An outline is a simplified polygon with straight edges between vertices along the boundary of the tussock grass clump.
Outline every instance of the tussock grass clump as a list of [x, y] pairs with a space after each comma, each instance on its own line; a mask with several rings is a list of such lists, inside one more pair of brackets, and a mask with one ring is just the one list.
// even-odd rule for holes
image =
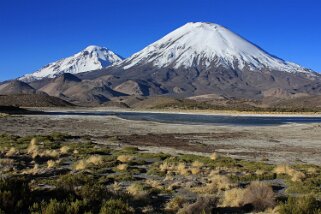
[[37, 174], [40, 170], [39, 165], [37, 164], [35, 164], [33, 168], [29, 169], [26, 169], [21, 172], [23, 174], [33, 174], [33, 175]]
[[216, 172], [211, 172], [208, 178], [209, 182], [210, 183], [206, 183], [204, 186], [194, 187], [191, 189], [194, 193], [195, 192], [202, 194], [213, 194], [218, 192], [219, 191], [225, 191], [230, 189], [235, 186], [228, 177], [224, 175], [216, 174]]
[[237, 188], [233, 188], [233, 189], [225, 191], [223, 196], [221, 205], [224, 207], [239, 207], [243, 205], [244, 205], [244, 199], [245, 189]]
[[211, 172], [208, 178], [210, 182], [211, 186], [215, 186], [218, 190], [226, 190], [230, 189], [235, 186], [234, 185], [230, 179], [226, 176], [224, 175], [216, 174], [215, 172]]
[[190, 174], [188, 169], [187, 168], [185, 163], [184, 162], [180, 162], [180, 164], [179, 162], [176, 168], [177, 173], [181, 175], [185, 176]]
[[220, 158], [220, 155], [217, 153], [215, 152], [211, 154], [210, 157], [211, 160], [216, 160]]
[[161, 172], [165, 172], [165, 173], [173, 171], [176, 169], [176, 165], [173, 163], [171, 163], [166, 161], [164, 162], [161, 164], [160, 164], [159, 168]]
[[93, 165], [97, 166], [103, 164], [103, 159], [102, 157], [97, 155], [92, 155], [94, 156], [91, 156], [87, 159], [78, 161], [74, 166], [74, 169], [78, 171], [79, 170], [83, 170], [87, 168], [88, 166]]
[[55, 161], [53, 160], [48, 160], [47, 163], [47, 168], [54, 168], [58, 166], [60, 162], [60, 160]]
[[290, 176], [292, 181], [297, 182], [301, 181], [306, 177], [304, 173], [300, 171], [294, 169], [287, 165], [278, 165], [274, 170], [275, 173], [278, 174], [286, 174]]
[[50, 149], [44, 151], [44, 152], [37, 154], [41, 157], [46, 157], [55, 158], [59, 157], [59, 152], [56, 150], [48, 150]]
[[153, 188], [158, 189], [163, 189], [163, 186], [161, 182], [157, 180], [149, 179], [148, 178], [145, 182], [145, 183]]
[[90, 156], [86, 161], [88, 164], [99, 165], [103, 164], [103, 159], [102, 157], [97, 155], [92, 155], [94, 156]]
[[121, 190], [121, 186], [118, 182], [114, 182], [111, 187], [113, 188], [111, 189], [115, 192], [117, 192]]
[[266, 171], [259, 169], [255, 171], [255, 174], [261, 176], [259, 175], [263, 175], [267, 172]]
[[117, 160], [123, 163], [128, 163], [132, 161], [133, 159], [133, 157], [129, 155], [121, 155], [117, 157]]
[[317, 174], [318, 172], [317, 168], [313, 167], [309, 167], [307, 170], [308, 173], [313, 174]]
[[81, 160], [79, 161], [74, 165], [74, 169], [77, 170], [77, 171], [86, 169], [88, 164], [87, 163], [85, 160]]
[[128, 164], [119, 164], [116, 168], [118, 169], [116, 170], [123, 171], [124, 171], [128, 169]]
[[68, 154], [70, 150], [70, 147], [66, 146], [62, 146], [60, 149], [60, 154]]
[[204, 165], [205, 164], [197, 160], [195, 161], [191, 164], [193, 166], [191, 167], [195, 167], [202, 168]]
[[37, 144], [38, 144], [37, 140], [36, 138], [32, 138], [30, 143], [27, 149], [27, 153], [31, 155], [33, 159], [34, 158], [37, 156], [38, 156], [39, 152], [39, 148]]
[[195, 175], [200, 174], [201, 170], [201, 169], [196, 167], [192, 167], [190, 170], [193, 175]]
[[31, 155], [34, 160], [37, 157], [46, 157], [55, 158], [59, 157], [59, 152], [56, 150], [47, 149], [43, 151], [40, 150], [38, 144], [38, 142], [36, 138], [32, 138], [30, 143], [27, 149], [27, 154]]
[[197, 175], [198, 174], [202, 171], [201, 169], [204, 165], [204, 163], [196, 160], [197, 161], [195, 161], [191, 164], [192, 168], [191, 166], [190, 170], [193, 175]]
[[166, 189], [171, 191], [177, 189], [181, 188], [182, 187], [182, 183], [180, 182], [175, 182], [171, 184], [166, 188]]
[[275, 204], [275, 195], [271, 187], [268, 185], [262, 182], [257, 181], [253, 181], [245, 190], [244, 195], [244, 204], [252, 204], [257, 211], [262, 211], [268, 208], [272, 208]]
[[18, 154], [19, 153], [17, 149], [15, 147], [11, 147], [9, 150], [9, 151], [6, 152], [5, 156], [7, 157], [11, 157]]
[[180, 208], [181, 210], [186, 202], [187, 204], [187, 200], [184, 198], [180, 196], [177, 196], [173, 198], [166, 203], [165, 208], [166, 211], [174, 212], [176, 213]]
[[131, 195], [136, 199], [145, 199], [149, 194], [150, 193], [143, 184], [139, 183], [135, 182], [137, 183], [132, 183], [131, 185], [127, 187], [127, 192]]

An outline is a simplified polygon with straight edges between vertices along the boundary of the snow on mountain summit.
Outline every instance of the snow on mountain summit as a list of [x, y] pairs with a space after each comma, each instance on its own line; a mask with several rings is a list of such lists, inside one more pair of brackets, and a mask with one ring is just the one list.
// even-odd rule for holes
[[144, 64], [150, 63], [154, 66], [161, 67], [173, 66], [175, 68], [185, 67], [186, 68], [196, 65], [201, 65], [207, 67], [214, 66], [223, 66], [235, 69], [237, 68], [241, 70], [246, 67], [250, 70], [276, 70], [290, 72], [309, 72], [311, 71], [296, 64], [284, 61], [269, 54], [260, 48], [224, 27], [214, 23], [196, 22], [190, 22], [168, 34], [159, 40], [133, 55], [121, 63], [124, 69], [128, 69], [134, 66]]
[[75, 74], [95, 70], [105, 68], [124, 59], [110, 50], [104, 47], [97, 46], [91, 45], [86, 48], [80, 52], [74, 55], [57, 61], [49, 64], [40, 69], [33, 73], [25, 75], [18, 79], [23, 81], [28, 82], [45, 78], [53, 78], [64, 73], [70, 73]]

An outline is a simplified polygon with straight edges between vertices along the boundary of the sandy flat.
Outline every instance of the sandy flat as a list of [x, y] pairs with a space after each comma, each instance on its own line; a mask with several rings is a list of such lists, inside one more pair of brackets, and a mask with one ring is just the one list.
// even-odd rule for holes
[[182, 151], [202, 153], [206, 155], [214, 151], [222, 153], [229, 156], [253, 160], [265, 160], [270, 162], [305, 163], [311, 163], [321, 165], [321, 124], [291, 124], [276, 126], [234, 126], [212, 125], [194, 125], [170, 124], [146, 121], [131, 121], [112, 116], [57, 116], [35, 115], [27, 115], [25, 116], [15, 116], [4, 118], [0, 118], [0, 133], [6, 133], [20, 135], [50, 134], [53, 132], [58, 132], [67, 133], [76, 136], [89, 136], [95, 141], [99, 143], [107, 141], [111, 137], [118, 136], [121, 143], [136, 144], [140, 146], [160, 151], [169, 149], [173, 152], [178, 151]]

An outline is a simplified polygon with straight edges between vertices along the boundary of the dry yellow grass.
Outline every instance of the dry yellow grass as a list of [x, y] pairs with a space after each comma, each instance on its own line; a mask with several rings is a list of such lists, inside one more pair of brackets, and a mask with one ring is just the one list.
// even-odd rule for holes
[[175, 182], [169, 185], [168, 186], [166, 189], [171, 191], [179, 188], [182, 186], [181, 183], [182, 182]]
[[86, 159], [78, 161], [74, 166], [74, 169], [77, 170], [82, 170], [86, 169], [89, 165], [95, 165], [97, 166], [103, 164], [103, 159], [102, 157], [97, 155], [93, 155]]
[[264, 170], [261, 170], [259, 169], [255, 171], [255, 174], [258, 175], [262, 175], [266, 173]]
[[14, 147], [12, 147], [9, 149], [10, 150], [6, 152], [5, 156], [7, 157], [11, 157], [17, 154], [18, 154], [18, 152], [16, 148]]
[[37, 164], [35, 164], [33, 168], [24, 170], [20, 173], [25, 174], [37, 174], [38, 173], [40, 169], [39, 170], [39, 165]]
[[180, 164], [179, 162], [176, 168], [177, 173], [181, 175], [185, 176], [190, 174], [188, 169], [186, 168], [186, 164], [184, 162], [180, 162]]
[[58, 161], [51, 160], [48, 160], [47, 163], [47, 168], [53, 168], [58, 167], [56, 166], [60, 163], [59, 159]]
[[215, 187], [219, 190], [226, 190], [231, 189], [234, 185], [228, 177], [224, 175], [216, 174], [215, 172], [211, 172], [208, 178], [210, 181], [212, 185], [217, 186]]
[[127, 170], [128, 169], [128, 165], [126, 164], [119, 164], [117, 167], [118, 170], [123, 171]]
[[237, 188], [233, 188], [235, 189], [231, 189], [224, 192], [224, 196], [223, 196], [221, 205], [224, 207], [239, 207], [243, 205], [244, 203], [244, 199], [245, 189]]
[[121, 186], [118, 182], [114, 182], [112, 186], [112, 190], [116, 192], [120, 191], [121, 190]]
[[163, 186], [160, 181], [155, 180], [151, 179], [147, 179], [145, 182], [146, 184], [156, 189], [163, 189]]
[[297, 182], [301, 181], [306, 177], [304, 173], [294, 169], [287, 165], [278, 165], [274, 170], [275, 173], [280, 174], [286, 174], [290, 176], [292, 181]]
[[74, 165], [74, 169], [78, 171], [79, 170], [83, 170], [87, 168], [87, 162], [85, 160], [81, 160], [79, 161]]
[[212, 171], [208, 177], [208, 180], [209, 182], [202, 186], [199, 186], [191, 188], [191, 191], [202, 194], [212, 194], [216, 193], [220, 191], [225, 191], [230, 189], [234, 187], [235, 186], [227, 176], [218, 174], [217, 173], [216, 171]]
[[179, 209], [183, 208], [184, 204], [188, 201], [184, 198], [179, 196], [176, 196], [166, 203], [165, 208], [166, 211], [174, 212], [176, 213]]
[[201, 169], [197, 167], [192, 167], [190, 170], [193, 175], [196, 175], [200, 173], [201, 171]]
[[165, 172], [174, 171], [176, 167], [175, 164], [166, 162], [165, 162], [161, 164], [160, 163], [159, 169], [160, 167], [160, 171]]
[[103, 160], [102, 156], [94, 155], [92, 156], [90, 156], [86, 161], [88, 164], [99, 165], [103, 164]]
[[144, 186], [142, 184], [138, 183], [132, 183], [131, 185], [127, 187], [127, 192], [135, 198], [138, 199], [142, 199], [146, 198], [149, 194], [149, 191], [145, 190], [144, 191]]
[[39, 156], [44, 157], [48, 157], [55, 158], [59, 157], [59, 152], [56, 150], [50, 150], [48, 149], [41, 153], [39, 153]]
[[70, 147], [66, 146], [62, 146], [60, 149], [60, 153], [63, 154], [68, 154], [69, 150], [70, 152]]
[[257, 181], [253, 181], [245, 190], [244, 195], [244, 204], [252, 204], [257, 211], [263, 211], [268, 208], [273, 208], [275, 204], [275, 195], [271, 187], [268, 185], [262, 182]]
[[307, 172], [311, 174], [315, 174], [318, 173], [318, 172], [317, 168], [313, 167], [309, 167], [307, 170]]
[[33, 159], [34, 158], [39, 154], [39, 148], [37, 144], [37, 139], [35, 138], [33, 138], [30, 143], [27, 149], [27, 153], [31, 155]]
[[218, 153], [215, 152], [211, 154], [210, 157], [211, 160], [216, 160], [220, 157]]
[[306, 176], [304, 173], [296, 170], [295, 170], [291, 172], [291, 178], [292, 176], [291, 180], [295, 182], [301, 182]]
[[201, 162], [196, 160], [196, 162], [195, 160], [192, 164], [192, 167], [195, 167], [202, 168], [204, 165], [205, 164]]
[[117, 160], [123, 163], [127, 163], [133, 160], [133, 157], [129, 155], [121, 155], [117, 157]]
[[165, 179], [164, 177], [163, 181], [173, 181], [174, 179], [173, 175], [167, 174], [166, 173]]

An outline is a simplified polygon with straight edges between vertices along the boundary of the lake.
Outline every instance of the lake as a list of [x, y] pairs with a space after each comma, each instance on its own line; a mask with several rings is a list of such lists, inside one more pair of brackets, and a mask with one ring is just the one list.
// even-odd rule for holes
[[292, 123], [298, 123], [302, 124], [307, 123], [321, 123], [321, 117], [289, 116], [237, 116], [215, 115], [188, 114], [168, 113], [137, 112], [131, 112], [109, 111], [70, 111], [66, 112], [46, 112], [45, 114], [53, 115], [88, 116], [116, 116], [124, 119], [131, 120], [150, 121], [166, 123], [191, 124], [204, 125], [204, 124], [211, 125], [228, 125], [251, 126], [259, 126], [280, 125]]

